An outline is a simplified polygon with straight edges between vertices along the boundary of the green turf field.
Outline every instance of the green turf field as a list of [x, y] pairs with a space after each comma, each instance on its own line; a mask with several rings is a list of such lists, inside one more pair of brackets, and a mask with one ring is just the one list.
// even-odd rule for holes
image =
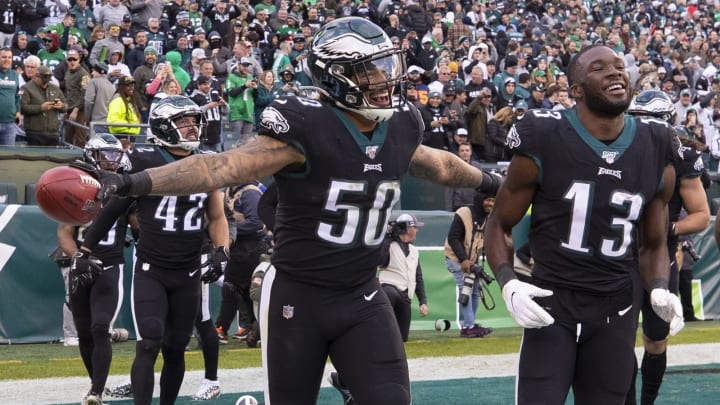
[[[86, 372], [76, 347], [65, 347], [60, 343], [22, 345], [0, 345], [0, 380], [48, 378], [56, 377], [85, 376]], [[457, 330], [453, 329], [445, 332], [411, 330], [410, 339], [405, 345], [408, 358], [516, 353], [519, 347], [521, 332], [521, 328], [497, 328], [490, 336], [480, 339], [469, 339], [459, 338]], [[220, 369], [255, 367], [261, 366], [260, 349], [250, 349], [232, 338], [230, 344], [220, 346]], [[690, 322], [680, 333], [671, 339], [671, 344], [705, 343], [720, 342], [720, 321]], [[113, 358], [111, 375], [128, 375], [134, 355], [134, 341], [113, 344]], [[196, 342], [193, 338], [190, 351], [186, 355], [186, 370], [203, 370], [202, 352], [196, 348]], [[162, 364], [161, 357], [156, 366], [156, 371], [160, 371]]]

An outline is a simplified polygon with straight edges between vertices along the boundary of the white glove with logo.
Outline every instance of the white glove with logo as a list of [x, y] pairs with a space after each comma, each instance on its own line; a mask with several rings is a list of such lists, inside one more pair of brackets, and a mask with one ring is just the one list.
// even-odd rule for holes
[[678, 297], [674, 294], [670, 293], [667, 289], [656, 288], [651, 291], [650, 297], [650, 301], [654, 311], [659, 317], [670, 324], [670, 335], [674, 336], [684, 327], [684, 323], [682, 305]]
[[548, 326], [554, 323], [554, 318], [532, 299], [535, 297], [545, 297], [553, 295], [553, 291], [542, 289], [535, 286], [516, 279], [513, 279], [506, 283], [502, 290], [502, 295], [508, 310], [513, 320], [523, 328], [539, 328]]

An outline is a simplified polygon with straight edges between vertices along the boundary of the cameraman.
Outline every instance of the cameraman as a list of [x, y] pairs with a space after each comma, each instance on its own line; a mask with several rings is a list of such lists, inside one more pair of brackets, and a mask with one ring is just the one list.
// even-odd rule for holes
[[473, 338], [483, 337], [492, 332], [492, 328], [485, 328], [475, 323], [476, 314], [479, 303], [479, 279], [471, 267], [477, 264], [483, 249], [483, 232], [486, 218], [494, 206], [495, 195], [476, 192], [473, 201], [473, 205], [462, 207], [455, 211], [454, 217], [450, 227], [445, 245], [446, 265], [455, 278], [456, 283], [461, 295], [466, 278], [471, 287], [469, 300], [464, 303], [459, 302], [460, 324], [461, 328], [460, 337]]
[[418, 228], [424, 225], [414, 217], [408, 214], [401, 214], [396, 221], [390, 223], [390, 228], [383, 245], [380, 255], [380, 260], [378, 270], [378, 278], [394, 310], [395, 316], [399, 326], [403, 342], [408, 340], [411, 315], [410, 305], [414, 294], [417, 294], [420, 303], [419, 310], [422, 317], [426, 316], [428, 309], [418, 249], [411, 243], [416, 239]]

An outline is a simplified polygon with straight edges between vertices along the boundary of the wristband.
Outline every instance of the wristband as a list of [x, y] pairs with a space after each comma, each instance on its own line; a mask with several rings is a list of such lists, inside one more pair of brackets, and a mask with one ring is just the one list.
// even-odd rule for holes
[[483, 170], [482, 173], [482, 179], [481, 183], [475, 190], [485, 193], [495, 194], [499, 188], [501, 183], [500, 175], [495, 175], [487, 171]]
[[142, 196], [150, 194], [152, 190], [152, 180], [149, 174], [145, 170], [140, 172], [129, 175], [130, 183], [130, 189], [128, 195], [135, 196]]
[[652, 280], [651, 280], [648, 286], [648, 291], [651, 291], [656, 288], [666, 290], [668, 289], [668, 280], [661, 278], [656, 278]]
[[504, 262], [497, 267], [497, 269], [493, 269], [493, 272], [501, 290], [507, 282], [517, 278], [514, 269], [513, 265], [506, 262]]

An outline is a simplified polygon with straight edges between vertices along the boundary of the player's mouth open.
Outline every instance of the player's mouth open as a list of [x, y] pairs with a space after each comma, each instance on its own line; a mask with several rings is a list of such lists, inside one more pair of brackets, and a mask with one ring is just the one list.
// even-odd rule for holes
[[608, 86], [605, 90], [610, 93], [617, 94], [625, 94], [625, 85], [623, 84], [615, 84]]
[[373, 105], [381, 107], [385, 107], [389, 106], [391, 101], [390, 96], [387, 90], [375, 92], [369, 95], [370, 100]]

